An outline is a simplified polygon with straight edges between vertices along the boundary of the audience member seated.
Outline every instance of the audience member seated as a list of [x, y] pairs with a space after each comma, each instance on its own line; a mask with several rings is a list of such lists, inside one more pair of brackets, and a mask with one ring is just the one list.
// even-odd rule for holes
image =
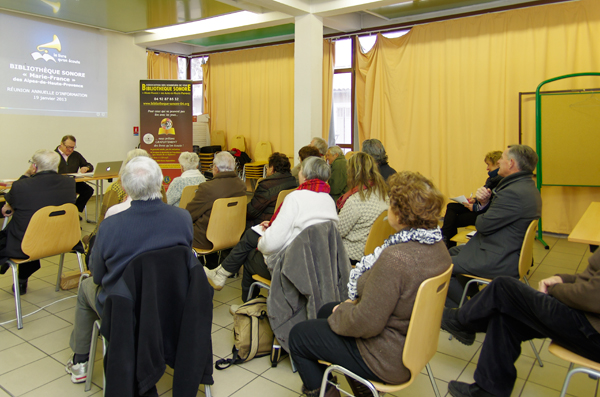
[[368, 139], [362, 142], [362, 152], [366, 153], [370, 155], [374, 158], [377, 163], [379, 171], [386, 183], [390, 176], [397, 172], [388, 164], [388, 157], [386, 153], [385, 149], [381, 141], [377, 139]]
[[331, 176], [329, 182], [328, 182], [331, 188], [330, 196], [336, 201], [348, 190], [347, 183], [347, 162], [341, 149], [339, 146], [331, 146], [328, 150], [325, 157], [331, 168]]
[[[109, 208], [105, 208], [104, 201], [103, 203], [99, 219], [100, 221], [105, 218], [125, 210], [130, 207], [131, 199], [127, 195], [123, 187], [120, 178], [109, 185], [106, 192], [112, 191], [116, 193], [117, 197], [117, 204]], [[120, 170], [120, 176], [128, 162], [134, 158], [142, 156], [150, 158], [150, 156], [145, 149], [133, 149], [128, 152]]]
[[305, 146], [300, 149], [298, 153], [300, 162], [291, 170], [291, 174], [295, 177], [297, 184], [299, 183], [298, 175], [300, 168], [301, 164], [305, 158], [312, 156], [321, 157], [319, 150], [313, 146]]
[[518, 261], [522, 244], [527, 228], [533, 220], [540, 218], [542, 205], [540, 194], [533, 179], [533, 172], [539, 158], [533, 149], [525, 145], [514, 145], [505, 150], [498, 162], [499, 166], [498, 174], [503, 178], [494, 190], [482, 186], [477, 191], [477, 200], [481, 209], [490, 208], [478, 216], [475, 225], [478, 232], [464, 245], [454, 247], [449, 250], [454, 266], [446, 303], [447, 307], [457, 307], [462, 296], [463, 286], [468, 282], [466, 278], [458, 275], [465, 274], [488, 278], [502, 276], [519, 277]]
[[363, 257], [366, 241], [372, 226], [377, 217], [388, 208], [387, 195], [387, 185], [378, 171], [374, 158], [366, 153], [357, 152], [348, 161], [348, 191], [337, 202], [339, 213], [339, 223], [338, 227], [344, 245], [353, 266]]
[[[475, 224], [477, 216], [483, 213], [489, 206], [482, 209], [476, 199], [469, 197], [469, 204], [464, 204], [452, 202], [447, 205], [442, 228], [441, 228], [445, 244], [449, 248], [453, 247], [458, 244], [450, 239], [455, 236], [459, 227], [463, 227]], [[498, 185], [498, 183], [502, 180], [502, 176], [498, 175], [498, 161], [502, 155], [502, 151], [493, 151], [486, 154], [484, 161], [487, 167], [488, 177], [483, 187], [492, 190]]]
[[298, 188], [298, 184], [290, 172], [291, 165], [289, 160], [285, 154], [276, 152], [269, 157], [267, 169], [267, 177], [263, 179], [257, 184], [253, 197], [247, 206], [247, 228], [269, 220], [275, 211], [275, 207], [279, 193], [283, 190]]
[[[246, 197], [246, 187], [244, 182], [240, 179], [235, 171], [236, 164], [233, 156], [227, 151], [216, 153], [211, 170], [214, 176], [212, 180], [200, 184], [193, 199], [188, 204], [186, 208], [191, 214], [194, 225], [194, 242], [193, 246], [202, 249], [212, 249], [212, 244], [206, 237], [206, 233], [214, 201], [221, 198], [242, 197]], [[214, 257], [210, 257], [209, 260], [214, 261]]]
[[522, 342], [537, 338], [549, 338], [558, 345], [596, 362], [600, 361], [600, 250], [590, 257], [587, 269], [578, 274], [559, 274], [540, 281], [538, 291], [515, 278], [499, 277], [459, 309], [444, 309], [442, 328], [453, 335], [461, 342], [467, 345], [473, 344], [476, 332], [486, 332], [474, 376], [475, 384], [453, 381], [448, 384], [449, 394], [456, 397], [479, 396], [511, 396], [517, 376], [517, 371], [514, 364], [520, 356]]
[[[314, 147], [318, 150], [318, 154], [313, 154], [317, 156], [324, 157], [327, 151], [328, 147], [327, 142], [323, 139], [319, 137], [314, 137], [311, 141], [309, 145], [310, 147]], [[298, 174], [302, 161], [307, 157], [313, 155], [312, 152], [309, 154], [307, 154], [300, 158], [300, 162], [292, 170], [291, 172], [298, 182]]]
[[[54, 150], [60, 155], [60, 162], [58, 168], [58, 174], [77, 173], [85, 173], [93, 171], [94, 169], [93, 165], [86, 160], [80, 153], [74, 150], [76, 147], [76, 138], [71, 135], [66, 135], [61, 140], [61, 144]], [[87, 203], [94, 193], [94, 189], [85, 182], [76, 182], [76, 193], [78, 196], [75, 203], [79, 212], [83, 212]]]
[[[73, 178], [57, 174], [60, 159], [60, 155], [50, 150], [38, 150], [33, 155], [28, 170], [16, 181], [12, 185], [11, 189], [5, 196], [6, 202], [2, 209], [3, 217], [13, 217], [4, 230], [0, 231], [0, 274], [4, 274], [10, 266], [5, 262], [10, 258], [28, 258], [21, 250], [21, 243], [31, 219], [36, 211], [47, 206], [58, 206], [68, 203], [75, 203], [76, 197], [75, 182]], [[40, 261], [31, 261], [18, 266], [19, 291], [21, 295], [26, 294], [29, 277], [40, 268]]]
[[86, 378], [92, 330], [94, 322], [102, 316], [103, 305], [107, 297], [118, 284], [125, 269], [131, 260], [144, 252], [181, 245], [192, 248], [193, 228], [189, 213], [185, 210], [167, 205], [161, 199], [162, 173], [160, 167], [154, 160], [141, 156], [133, 159], [127, 163], [121, 175], [121, 185], [132, 199], [131, 206], [128, 210], [104, 220], [98, 230], [96, 241], [91, 253], [91, 270], [93, 278], [84, 279], [79, 288], [75, 313], [74, 327], [69, 344], [75, 355], [67, 362], [66, 370], [71, 376], [71, 382], [76, 383], [85, 382]]
[[[317, 319], [306, 321], [295, 326], [290, 333], [290, 353], [303, 383], [302, 391], [307, 396], [318, 396], [325, 367], [317, 362], [322, 360], [341, 365], [364, 378], [385, 383], [398, 384], [406, 381], [412, 376], [401, 359], [414, 301], [419, 287], [424, 280], [442, 274], [451, 264], [450, 257], [442, 241], [441, 232], [437, 226], [438, 219], [444, 200], [442, 195], [429, 180], [419, 174], [405, 171], [392, 176], [389, 180], [390, 190], [390, 203], [388, 211], [388, 221], [397, 232], [372, 254], [367, 256], [352, 270], [348, 287], [349, 299], [344, 302], [332, 302], [324, 305], [319, 312]], [[367, 388], [349, 378], [349, 382], [356, 396], [373, 396]], [[330, 389], [327, 396], [340, 395]]]
[[206, 181], [205, 177], [201, 173], [198, 168], [199, 164], [199, 158], [197, 154], [193, 152], [182, 152], [180, 155], [178, 160], [181, 167], [182, 175], [173, 179], [167, 191], [167, 204], [175, 206], [179, 206], [180, 200], [183, 190], [187, 186], [198, 185]]
[[[246, 302], [253, 274], [257, 274], [270, 280], [271, 275], [265, 263], [265, 257], [275, 254], [290, 244], [293, 239], [309, 226], [328, 221], [339, 222], [334, 202], [329, 195], [330, 188], [326, 181], [330, 178], [330, 168], [321, 158], [309, 157], [302, 162], [299, 177], [301, 183], [297, 190], [289, 194], [270, 220], [266, 221], [257, 226], [263, 230], [263, 236], [251, 228], [246, 231], [239, 242], [230, 253], [220, 266], [213, 270], [205, 269], [209, 281], [216, 290], [221, 290], [228, 276], [238, 272], [243, 264], [244, 268], [242, 283], [242, 300]], [[231, 311], [236, 309], [233, 305]]]

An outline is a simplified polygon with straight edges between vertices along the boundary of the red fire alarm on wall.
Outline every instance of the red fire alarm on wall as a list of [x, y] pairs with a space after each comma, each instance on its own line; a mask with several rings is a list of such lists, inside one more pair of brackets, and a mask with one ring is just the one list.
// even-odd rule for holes
[[138, 136], [139, 134], [139, 126], [134, 126], [133, 129], [133, 134], [134, 136]]

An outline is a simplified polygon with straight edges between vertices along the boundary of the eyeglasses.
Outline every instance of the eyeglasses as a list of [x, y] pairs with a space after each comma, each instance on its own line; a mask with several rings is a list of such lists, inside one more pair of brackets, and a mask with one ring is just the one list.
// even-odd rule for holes
[[76, 148], [76, 144], [75, 146], [68, 146], [63, 144], [63, 145], [66, 149], [73, 150]]
[[31, 159], [27, 161], [29, 162], [28, 163], [32, 164], [37, 167], [37, 166], [33, 160]]

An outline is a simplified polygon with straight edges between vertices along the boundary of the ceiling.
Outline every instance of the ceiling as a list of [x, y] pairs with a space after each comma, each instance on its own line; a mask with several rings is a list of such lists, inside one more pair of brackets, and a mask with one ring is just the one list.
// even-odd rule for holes
[[198, 53], [294, 39], [294, 19], [311, 13], [323, 19], [324, 35], [349, 33], [405, 26], [424, 21], [503, 10], [509, 8], [530, 6], [567, 0], [54, 0], [0, 0], [0, 9], [44, 17], [134, 35], [137, 44], [144, 47], [184, 54]]

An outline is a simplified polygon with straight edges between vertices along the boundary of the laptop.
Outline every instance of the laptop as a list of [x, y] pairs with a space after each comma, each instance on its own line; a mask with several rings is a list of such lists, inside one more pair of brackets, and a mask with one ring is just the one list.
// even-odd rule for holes
[[121, 161], [112, 161], [110, 162], [99, 162], [96, 167], [93, 174], [94, 177], [117, 176], [118, 175], [123, 162]]

